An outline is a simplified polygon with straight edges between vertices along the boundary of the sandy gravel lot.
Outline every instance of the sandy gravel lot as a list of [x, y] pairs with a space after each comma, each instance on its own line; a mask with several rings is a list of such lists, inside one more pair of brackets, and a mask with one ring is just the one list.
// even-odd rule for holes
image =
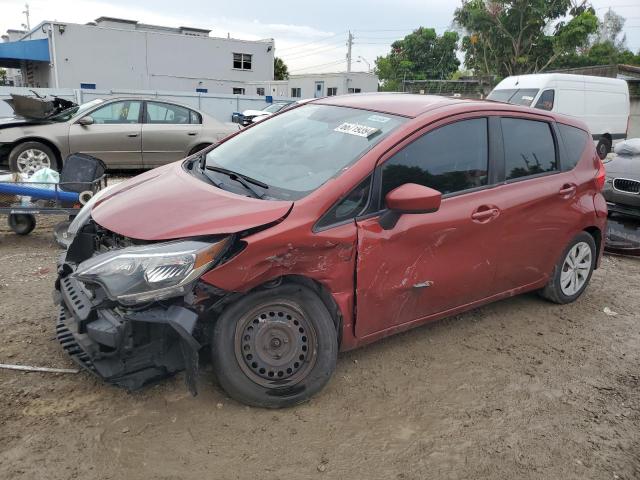
[[[185, 391], [182, 375], [133, 394], [99, 382], [88, 374], [24, 373], [0, 369], [0, 479], [384, 479], [640, 479], [640, 259], [607, 256], [584, 296], [574, 305], [555, 306], [528, 294], [402, 334], [340, 356], [336, 375], [324, 391], [307, 404], [287, 410], [271, 411], [249, 408], [229, 400], [215, 383], [209, 366], [200, 371], [200, 396], [193, 398]], [[54, 311], [51, 298], [55, 258], [60, 252], [51, 240], [51, 222], [44, 222], [28, 237], [20, 238], [9, 232], [2, 217], [0, 227], [0, 362], [68, 368], [74, 368], [54, 338]], [[615, 312], [615, 316], [604, 314], [604, 306]]]

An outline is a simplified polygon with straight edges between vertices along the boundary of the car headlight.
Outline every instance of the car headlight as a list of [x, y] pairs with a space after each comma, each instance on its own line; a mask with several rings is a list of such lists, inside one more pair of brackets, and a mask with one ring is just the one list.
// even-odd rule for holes
[[82, 282], [99, 284], [110, 298], [126, 305], [131, 305], [148, 301], [165, 299], [184, 294], [191, 283], [204, 273], [215, 261], [224, 250], [229, 241], [229, 236], [214, 243], [199, 241], [180, 241], [123, 248], [95, 256], [79, 264], [74, 276]]

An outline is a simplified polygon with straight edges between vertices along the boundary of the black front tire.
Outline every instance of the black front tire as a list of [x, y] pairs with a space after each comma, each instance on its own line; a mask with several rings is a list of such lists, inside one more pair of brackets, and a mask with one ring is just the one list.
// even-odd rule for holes
[[[589, 283], [596, 264], [597, 255], [598, 255], [594, 239], [588, 232], [580, 232], [569, 244], [563, 252], [558, 262], [554, 267], [551, 278], [545, 287], [539, 291], [539, 295], [543, 298], [557, 304], [567, 304], [575, 301], [582, 295]], [[588, 274], [586, 280], [580, 289], [572, 295], [565, 294], [561, 286], [561, 276], [565, 261], [568, 254], [575, 246], [582, 242], [586, 243], [589, 247], [591, 251], [591, 262]]]
[[36, 225], [36, 220], [34, 215], [28, 214], [10, 214], [8, 217], [8, 224], [13, 232], [19, 235], [27, 235], [33, 231]]
[[[307, 400], [322, 389], [328, 382], [336, 367], [338, 349], [337, 334], [333, 319], [322, 300], [309, 288], [296, 284], [283, 284], [276, 287], [253, 292], [227, 307], [216, 321], [212, 336], [212, 355], [214, 372], [220, 385], [230, 397], [242, 403], [253, 406], [268, 408], [281, 408], [295, 405]], [[243, 325], [257, 317], [261, 318], [260, 313], [279, 309], [283, 305], [288, 305], [300, 313], [301, 319], [312, 331], [304, 334], [309, 336], [309, 345], [305, 349], [313, 350], [313, 355], [304, 360], [300, 368], [301, 375], [263, 380], [253, 373], [247, 365], [240, 366], [244, 353], [238, 345], [238, 335], [244, 335]], [[272, 314], [273, 321], [267, 316], [259, 328], [268, 328], [270, 322], [277, 322], [278, 318]], [[304, 362], [309, 362], [305, 369]]]

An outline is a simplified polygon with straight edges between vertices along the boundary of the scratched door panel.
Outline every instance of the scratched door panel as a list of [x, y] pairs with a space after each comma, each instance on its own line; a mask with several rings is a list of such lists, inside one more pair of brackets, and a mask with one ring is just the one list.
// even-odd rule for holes
[[390, 230], [382, 230], [376, 217], [358, 221], [358, 249], [356, 297], [357, 305], [356, 336], [361, 337], [433, 314], [489, 296], [495, 272], [495, 261], [497, 254], [496, 232], [493, 222], [479, 223], [472, 220], [471, 216], [478, 205], [491, 204], [493, 188], [444, 199], [439, 211], [431, 214], [407, 214], [401, 216], [396, 226]]

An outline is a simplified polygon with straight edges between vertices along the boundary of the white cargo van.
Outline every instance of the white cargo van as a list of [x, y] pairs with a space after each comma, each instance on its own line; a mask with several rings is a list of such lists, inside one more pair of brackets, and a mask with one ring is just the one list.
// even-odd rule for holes
[[499, 83], [489, 95], [487, 99], [552, 111], [581, 119], [587, 124], [597, 145], [598, 153], [602, 159], [610, 152], [614, 140], [625, 139], [627, 134], [630, 111], [628, 84], [623, 80], [603, 77], [551, 73], [514, 76], [508, 77]]

